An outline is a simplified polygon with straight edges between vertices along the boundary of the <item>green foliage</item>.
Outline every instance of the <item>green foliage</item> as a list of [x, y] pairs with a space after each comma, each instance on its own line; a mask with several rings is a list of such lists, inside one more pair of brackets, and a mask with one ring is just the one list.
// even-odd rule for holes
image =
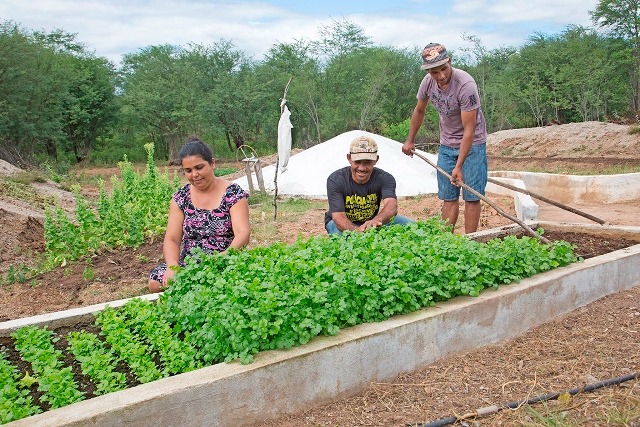
[[166, 223], [166, 215], [171, 196], [180, 184], [176, 174], [171, 182], [167, 169], [163, 175], [159, 173], [153, 159], [154, 155], [153, 144], [145, 145], [148, 159], [145, 173], [141, 176], [134, 171], [131, 163], [126, 158], [119, 164], [121, 178], [112, 177], [112, 193], [108, 196], [102, 181], [100, 195], [96, 206], [91, 206], [88, 200], [81, 195], [79, 186], [73, 186], [76, 203], [75, 220], [70, 219], [61, 207], [57, 205], [46, 211], [44, 228], [45, 236], [45, 252], [50, 265], [57, 265], [95, 253], [102, 249], [125, 247], [137, 247], [147, 239], [163, 234]]
[[84, 268], [82, 275], [83, 279], [88, 281], [93, 280], [94, 276], [95, 278], [95, 273], [92, 267], [88, 266]]
[[[50, 196], [46, 196], [35, 190], [29, 183], [21, 182], [10, 176], [6, 177], [0, 177], [0, 196], [3, 196], [7, 198], [18, 199], [26, 202], [41, 209], [54, 203], [54, 198]], [[25, 175], [20, 175], [20, 180], [24, 179], [36, 181], [40, 178], [35, 178], [29, 174]]]
[[215, 176], [219, 177], [231, 174], [236, 172], [236, 170], [235, 168], [227, 167], [225, 168], [216, 168], [215, 171]]
[[21, 264], [17, 266], [10, 264], [7, 270], [5, 278], [0, 273], [0, 284], [5, 284], [10, 285], [16, 283], [24, 283], [31, 277], [36, 273], [36, 271], [27, 267], [27, 266], [21, 263]]
[[115, 69], [105, 58], [97, 58], [74, 40], [75, 36], [58, 30], [48, 33], [26, 31], [10, 21], [0, 24], [0, 67], [2, 74], [0, 81], [0, 91], [3, 95], [0, 107], [0, 148], [14, 148], [6, 153], [17, 152], [16, 160], [34, 163], [44, 155], [55, 161], [59, 155], [80, 161], [96, 139], [107, 132], [115, 117]]
[[399, 123], [387, 125], [388, 124], [383, 124], [381, 131], [381, 135], [396, 141], [400, 142], [404, 142], [409, 134], [410, 124], [410, 118], [409, 118]]
[[54, 342], [58, 340], [53, 333], [45, 328], [39, 328], [32, 326], [28, 326], [19, 329], [11, 335], [15, 342], [15, 346], [23, 359], [31, 364], [34, 376], [38, 384], [38, 391], [42, 392], [40, 400], [49, 404], [52, 409], [59, 408], [84, 399], [74, 379], [72, 368], [63, 364], [62, 352], [54, 347]]
[[273, 195], [269, 194], [265, 192], [256, 191], [252, 193], [251, 192], [250, 198], [249, 196], [248, 202], [250, 206], [255, 206], [260, 204], [272, 202], [273, 200]]
[[126, 157], [133, 163], [142, 163], [147, 161], [147, 153], [144, 147], [145, 142], [149, 141], [149, 137], [146, 135], [136, 137], [132, 136], [125, 132], [115, 132], [113, 136], [108, 138], [102, 138], [95, 143], [88, 155], [88, 162], [93, 165], [108, 166], [116, 165]]
[[[426, 112], [425, 121], [423, 125], [416, 136], [417, 145], [433, 143], [438, 144], [439, 142], [439, 134], [438, 113], [430, 103]], [[410, 117], [401, 122], [394, 124], [389, 124], [383, 123], [379, 133], [386, 137], [402, 143], [406, 140], [409, 133], [410, 125]]]
[[171, 375], [186, 372], [200, 368], [202, 364], [198, 357], [198, 352], [188, 341], [188, 339], [182, 340], [175, 334], [170, 324], [166, 322], [164, 318], [163, 307], [156, 308], [155, 303], [135, 299], [125, 305], [120, 312], [122, 323], [132, 331], [137, 337], [141, 337], [149, 343], [151, 349], [157, 353], [164, 367], [164, 372]]
[[8, 268], [6, 277], [4, 283], [8, 284], [12, 284], [16, 282], [16, 272], [15, 267], [12, 263]]
[[640, 4], [635, 0], [599, 0], [595, 10], [589, 12], [593, 22], [602, 27], [608, 27], [621, 37], [633, 40], [635, 47], [640, 41], [640, 29], [637, 24], [640, 19]]
[[69, 345], [68, 349], [80, 364], [82, 372], [89, 377], [96, 386], [95, 395], [101, 395], [120, 390], [126, 388], [126, 379], [124, 374], [115, 370], [116, 365], [119, 360], [111, 350], [94, 334], [83, 331], [71, 331], [66, 337]]
[[[48, 34], [27, 31], [8, 21], [0, 26], [0, 94], [0, 152], [17, 153], [7, 160], [17, 162], [27, 159], [66, 165], [84, 161], [111, 166], [125, 156], [135, 163], [146, 158], [141, 141], [153, 141], [157, 160], [174, 160], [181, 144], [189, 134], [198, 134], [214, 148], [217, 158], [234, 158], [240, 145], [251, 145], [260, 156], [275, 153], [280, 106], [284, 88], [293, 123], [293, 145], [306, 148], [355, 128], [382, 134], [400, 142], [405, 140], [417, 88], [425, 74], [419, 67], [419, 51], [374, 45], [359, 27], [350, 21], [338, 21], [319, 30], [318, 40], [277, 43], [269, 49], [264, 59], [255, 62], [226, 39], [208, 45], [192, 44], [187, 46], [155, 45], [125, 55], [118, 70], [104, 58], [96, 58], [71, 35], [58, 30]], [[469, 44], [453, 54], [454, 66], [467, 70], [477, 81], [489, 132], [510, 128], [538, 126], [558, 121], [610, 120], [634, 116], [640, 105], [640, 73], [637, 65], [640, 54], [640, 35], [633, 23], [639, 12], [635, 1], [602, 0], [591, 14], [594, 23], [614, 31], [606, 35], [581, 26], [569, 26], [560, 35], [533, 34], [523, 46], [487, 49], [477, 36], [464, 34], [462, 39]], [[438, 143], [438, 129], [435, 109], [431, 111], [417, 143]]]
[[29, 387], [22, 384], [18, 376], [18, 369], [9, 363], [4, 352], [0, 352], [0, 384], [3, 384], [0, 388], [0, 424], [5, 424], [23, 418], [40, 413], [41, 409], [33, 404], [32, 398], [29, 396], [30, 392]]
[[38, 171], [21, 171], [6, 178], [10, 181], [19, 184], [25, 185], [29, 185], [33, 183], [41, 183], [46, 182], [46, 178]]
[[154, 363], [151, 347], [138, 336], [125, 324], [123, 314], [108, 306], [96, 315], [96, 323], [100, 328], [105, 341], [111, 348], [118, 358], [126, 362], [133, 373], [141, 383], [151, 382], [169, 375], [160, 371]]
[[[96, 387], [96, 395], [126, 388], [126, 381], [117, 366], [124, 362], [140, 384], [224, 361], [239, 359], [243, 364], [252, 362], [254, 354], [264, 350], [289, 348], [306, 343], [320, 335], [334, 335], [344, 328], [367, 322], [379, 322], [397, 314], [412, 312], [461, 295], [478, 296], [483, 289], [516, 282], [526, 277], [577, 261], [570, 244], [558, 241], [546, 246], [533, 237], [508, 237], [483, 244], [454, 233], [439, 217], [409, 225], [384, 227], [363, 233], [347, 232], [340, 236], [317, 236], [287, 245], [281, 243], [240, 251], [232, 249], [223, 254], [193, 253], [170, 286], [156, 302], [133, 299], [119, 308], [108, 307], [95, 314], [95, 323], [100, 336], [86, 332], [69, 332], [66, 337], [69, 351]], [[8, 417], [15, 419], [27, 413], [20, 388], [37, 384], [45, 402], [57, 407], [82, 399], [77, 390], [70, 367], [64, 367], [62, 353], [52, 345], [61, 338], [45, 328], [29, 326], [12, 333], [17, 351], [33, 366], [33, 377], [27, 373], [19, 382], [15, 370], [5, 371], [0, 357], [0, 379], [7, 378], [7, 392], [17, 396], [17, 401], [7, 406]], [[291, 210], [307, 208], [309, 201], [294, 198], [289, 204]]]
[[508, 238], [485, 245], [449, 232], [441, 220], [433, 219], [426, 222], [404, 227], [386, 227], [365, 233], [345, 233], [344, 237], [314, 237], [291, 245], [277, 244], [245, 251], [231, 251], [223, 255], [201, 255], [190, 258], [186, 266], [177, 273], [175, 283], [165, 292], [159, 305], [166, 305], [167, 318], [174, 326], [175, 332], [188, 335], [193, 346], [200, 349], [202, 358], [208, 363], [239, 358], [245, 362], [251, 361], [254, 353], [268, 349], [286, 348], [305, 343], [318, 334], [335, 334], [342, 328], [360, 323], [381, 321], [395, 314], [406, 313], [460, 295], [477, 296], [482, 289], [516, 281], [576, 260], [571, 247], [559, 242], [547, 247], [534, 238]]

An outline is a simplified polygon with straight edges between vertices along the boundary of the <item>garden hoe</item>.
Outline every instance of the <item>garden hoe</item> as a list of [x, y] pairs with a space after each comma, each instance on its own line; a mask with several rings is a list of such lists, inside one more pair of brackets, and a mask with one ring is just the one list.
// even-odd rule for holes
[[[465, 189], [478, 197], [485, 202], [503, 216], [508, 219], [516, 223], [522, 227], [528, 235], [538, 239], [545, 244], [549, 244], [552, 242], [538, 234], [521, 220], [509, 214], [503, 210], [493, 202], [484, 196], [462, 182], [458, 181], [458, 184]], [[438, 171], [449, 179], [451, 179], [451, 177], [448, 173], [424, 156], [414, 151], [412, 153], [428, 163]]]

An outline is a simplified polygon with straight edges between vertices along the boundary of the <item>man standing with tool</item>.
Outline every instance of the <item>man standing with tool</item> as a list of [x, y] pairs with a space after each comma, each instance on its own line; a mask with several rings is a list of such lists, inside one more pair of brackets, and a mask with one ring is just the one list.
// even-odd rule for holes
[[[439, 199], [443, 200], [442, 217], [448, 224], [455, 226], [458, 218], [461, 182], [484, 196], [487, 181], [488, 167], [486, 152], [486, 142], [487, 136], [485, 119], [480, 106], [480, 98], [475, 80], [466, 71], [451, 67], [451, 58], [443, 45], [436, 43], [429, 43], [422, 52], [422, 68], [428, 72], [421, 83], [417, 95], [417, 103], [412, 114], [408, 138], [401, 148], [404, 154], [412, 156], [415, 149], [415, 137], [424, 121], [427, 107], [430, 99], [439, 114], [440, 142], [437, 163], [438, 167], [447, 172], [450, 178], [441, 173], [437, 174]], [[462, 195], [465, 202], [464, 220], [466, 234], [477, 231], [481, 211], [480, 198], [463, 188]]]

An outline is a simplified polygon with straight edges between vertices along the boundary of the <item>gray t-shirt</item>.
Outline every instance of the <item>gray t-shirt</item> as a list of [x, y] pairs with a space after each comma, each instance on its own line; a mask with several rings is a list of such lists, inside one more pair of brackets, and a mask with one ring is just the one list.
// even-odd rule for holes
[[360, 225], [374, 217], [378, 214], [381, 201], [388, 198], [396, 198], [396, 180], [390, 173], [378, 168], [374, 168], [370, 180], [363, 184], [356, 184], [351, 175], [351, 167], [347, 166], [333, 172], [327, 179], [327, 196], [329, 204], [329, 209], [325, 214], [325, 225], [331, 220], [333, 212], [345, 212], [348, 219], [356, 225]]
[[439, 113], [440, 143], [453, 148], [459, 148], [464, 132], [461, 116], [462, 111], [478, 110], [473, 145], [486, 143], [487, 136], [485, 119], [480, 106], [480, 99], [476, 84], [472, 76], [466, 72], [452, 67], [451, 81], [445, 90], [440, 90], [435, 80], [428, 74], [423, 78], [416, 97], [420, 100], [429, 99]]

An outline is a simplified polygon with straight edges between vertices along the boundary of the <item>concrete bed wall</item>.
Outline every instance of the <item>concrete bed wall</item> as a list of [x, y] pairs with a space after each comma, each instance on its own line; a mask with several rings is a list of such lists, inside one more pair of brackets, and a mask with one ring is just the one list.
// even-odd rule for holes
[[[333, 337], [320, 337], [305, 345], [285, 351], [271, 351], [258, 354], [253, 364], [224, 363], [92, 399], [7, 424], [8, 427], [67, 426], [92, 426], [101, 427], [124, 426], [232, 426], [236, 427], [274, 418], [287, 412], [296, 412], [361, 392], [373, 381], [391, 381], [400, 373], [419, 369], [443, 357], [518, 336], [533, 327], [574, 310], [609, 294], [628, 289], [640, 284], [640, 248], [639, 244], [631, 247], [538, 275], [513, 284], [482, 292], [479, 297], [460, 297], [414, 313], [393, 317], [387, 321], [348, 328]], [[640, 241], [640, 227], [597, 226], [601, 230], [619, 233], [633, 240]], [[480, 240], [515, 232], [512, 226], [481, 233]], [[556, 228], [553, 223], [544, 223], [546, 229]], [[0, 325], [0, 332], [7, 329], [6, 322]]]
[[526, 189], [561, 203], [569, 204], [574, 203], [619, 203], [632, 202], [640, 200], [640, 173], [634, 173], [610, 175], [599, 175], [585, 176], [527, 172], [503, 171], [490, 172], [490, 177], [520, 180], [524, 183]]
[[[486, 187], [486, 191], [494, 194], [506, 196], [513, 196], [514, 200], [514, 206], [516, 213], [516, 217], [522, 221], [535, 221], [538, 217], [539, 206], [536, 203], [531, 196], [515, 191], [493, 183], [489, 182]], [[524, 182], [520, 179], [505, 178], [499, 177], [494, 177], [499, 181], [503, 182], [522, 189], [526, 189]]]

